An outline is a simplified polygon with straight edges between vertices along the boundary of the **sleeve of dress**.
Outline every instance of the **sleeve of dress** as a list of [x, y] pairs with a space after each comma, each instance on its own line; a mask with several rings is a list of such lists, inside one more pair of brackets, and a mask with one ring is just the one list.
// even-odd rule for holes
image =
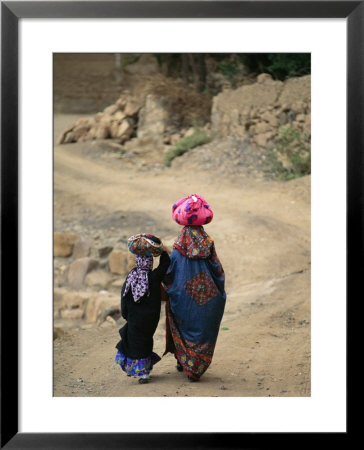
[[170, 258], [167, 252], [163, 251], [160, 257], [160, 261], [158, 267], [152, 271], [153, 276], [157, 281], [161, 282], [163, 279], [167, 271], [170, 264]]

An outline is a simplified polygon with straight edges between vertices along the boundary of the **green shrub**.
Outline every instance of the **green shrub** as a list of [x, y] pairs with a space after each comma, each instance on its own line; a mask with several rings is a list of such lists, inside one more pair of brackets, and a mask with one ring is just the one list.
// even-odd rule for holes
[[200, 145], [206, 144], [206, 143], [210, 142], [210, 137], [206, 133], [206, 132], [202, 130], [196, 129], [195, 133], [189, 137], [185, 137], [179, 140], [175, 146], [170, 150], [168, 152], [165, 157], [165, 162], [164, 162], [167, 167], [170, 167], [172, 160], [177, 157], [182, 155], [188, 151]]
[[258, 54], [254, 53], [241, 54], [241, 60], [249, 70], [258, 73], [263, 72], [271, 74], [274, 79], [284, 80], [289, 77], [294, 77], [306, 75], [311, 73], [311, 57], [310, 53], [262, 53]]
[[[300, 177], [311, 173], [311, 151], [310, 144], [305, 141], [303, 133], [295, 128], [284, 126], [279, 129], [276, 150], [276, 152], [271, 152], [269, 156], [271, 161], [272, 169], [277, 175], [278, 179], [288, 180]], [[285, 158], [288, 163], [288, 168], [283, 164], [281, 159]]]

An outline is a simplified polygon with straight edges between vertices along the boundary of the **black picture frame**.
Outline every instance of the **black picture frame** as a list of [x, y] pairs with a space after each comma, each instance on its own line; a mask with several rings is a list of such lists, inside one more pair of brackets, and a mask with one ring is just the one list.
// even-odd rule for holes
[[[261, 448], [264, 441], [271, 442], [276, 433], [167, 433], [104, 433], [18, 433], [18, 328], [13, 319], [18, 317], [18, 194], [18, 23], [21, 18], [225, 18], [345, 18], [347, 22], [347, 300], [347, 304], [357, 296], [359, 281], [363, 272], [363, 185], [364, 103], [364, 1], [141, 1], [76, 1], [68, 2], [26, 1], [1, 1], [1, 301], [1, 448], [18, 449], [52, 449], [181, 448]], [[281, 446], [298, 438], [292, 433], [281, 437]], [[335, 438], [339, 441], [349, 433], [339, 433]], [[300, 437], [300, 444], [304, 444], [309, 432]], [[11, 301], [7, 301], [11, 293]]]

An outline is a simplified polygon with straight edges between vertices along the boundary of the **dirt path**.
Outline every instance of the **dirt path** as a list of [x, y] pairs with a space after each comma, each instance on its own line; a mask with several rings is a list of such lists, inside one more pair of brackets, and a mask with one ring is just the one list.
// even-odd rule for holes
[[[165, 240], [172, 240], [180, 229], [170, 218], [171, 206], [176, 199], [195, 192], [207, 198], [214, 211], [214, 221], [205, 228], [214, 239], [217, 251], [226, 272], [227, 304], [212, 364], [199, 383], [187, 383], [185, 375], [176, 372], [173, 355], [166, 356], [154, 367], [152, 383], [140, 386], [135, 379], [126, 377], [114, 363], [115, 345], [118, 339], [118, 329], [110, 325], [81, 330], [54, 342], [54, 395], [60, 396], [310, 396], [310, 177], [286, 183], [251, 179], [221, 178], [195, 170], [189, 173], [179, 173], [177, 169], [148, 168], [125, 162], [117, 157], [108, 158], [90, 150], [90, 146], [74, 144], [54, 147], [54, 198], [55, 228], [78, 226], [88, 220], [87, 233], [102, 219], [104, 224], [118, 212], [129, 218], [128, 226], [124, 228], [114, 220], [108, 231], [117, 235], [128, 235], [135, 219], [135, 232], [144, 231], [157, 232]], [[155, 337], [155, 351], [162, 355], [164, 347], [164, 310]], [[59, 115], [55, 125], [55, 133], [73, 119]]]

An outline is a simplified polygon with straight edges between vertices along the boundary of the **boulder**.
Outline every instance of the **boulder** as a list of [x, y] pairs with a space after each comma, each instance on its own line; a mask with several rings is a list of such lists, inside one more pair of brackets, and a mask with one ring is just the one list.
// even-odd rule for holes
[[[283, 105], [284, 104], [293, 104], [299, 102], [310, 104], [311, 94], [311, 75], [306, 75], [306, 76], [290, 78], [285, 81], [281, 94], [279, 98], [279, 103]], [[302, 110], [297, 112], [303, 112]]]
[[82, 124], [75, 126], [75, 127], [72, 132], [73, 134], [73, 139], [76, 141], [80, 140], [82, 138], [86, 137], [91, 127], [91, 125], [89, 124]]
[[113, 246], [109, 245], [105, 245], [102, 247], [98, 248], [98, 254], [100, 258], [103, 258], [110, 254], [110, 253], [113, 249]]
[[100, 123], [100, 125], [92, 129], [93, 131], [93, 133], [92, 134], [95, 139], [105, 139], [109, 137], [110, 133], [109, 127], [105, 125], [101, 125]]
[[89, 301], [86, 310], [86, 323], [94, 323], [103, 318], [104, 321], [105, 317], [105, 311], [120, 311], [120, 297], [113, 294], [107, 293], [100, 293]]
[[63, 297], [68, 291], [65, 288], [61, 287], [55, 287], [53, 291], [53, 299], [54, 305], [61, 305]]
[[53, 340], [55, 340], [65, 335], [65, 333], [62, 329], [58, 327], [54, 327], [53, 330]]
[[66, 128], [63, 131], [58, 138], [56, 142], [57, 145], [63, 144], [65, 141], [67, 134], [71, 132], [73, 130], [74, 126], [74, 125], [75, 124], [71, 125]]
[[85, 311], [80, 309], [69, 309], [71, 310], [65, 309], [67, 310], [62, 310], [60, 311], [60, 315], [62, 319], [81, 319], [84, 317]]
[[76, 309], [80, 309], [84, 311], [86, 308], [87, 303], [94, 294], [89, 292], [79, 291], [71, 291], [63, 295], [61, 305], [62, 310], [64, 310], [69, 309], [67, 310]]
[[108, 115], [112, 115], [114, 114], [119, 110], [119, 106], [116, 104], [114, 104], [109, 106], [104, 109], [104, 113]]
[[137, 115], [142, 105], [140, 102], [135, 99], [132, 98], [128, 100], [125, 105], [124, 111], [123, 111], [126, 116], [132, 117]]
[[86, 285], [94, 288], [103, 289], [108, 289], [113, 279], [112, 275], [110, 273], [103, 270], [95, 270], [91, 272], [86, 276], [85, 281]]
[[126, 273], [127, 269], [127, 264], [128, 252], [118, 249], [120, 250], [114, 250], [110, 253], [109, 258], [109, 263], [110, 271], [113, 273], [120, 274], [122, 275]]
[[93, 242], [87, 238], [81, 237], [81, 238], [76, 241], [75, 241], [72, 255], [74, 259], [78, 259], [84, 257], [88, 257], [90, 254], [91, 249]]
[[139, 117], [137, 135], [138, 138], [150, 137], [161, 143], [163, 142], [163, 136], [167, 126], [169, 115], [167, 105], [167, 99], [163, 97], [160, 97], [150, 94], [146, 96], [145, 106], [139, 111]]
[[121, 142], [124, 142], [130, 138], [134, 131], [134, 122], [130, 119], [125, 119], [120, 124], [114, 123], [110, 129], [112, 134], [112, 137], [115, 138], [120, 139]]
[[87, 257], [83, 258], [80, 258], [74, 261], [70, 266], [68, 272], [68, 281], [70, 285], [73, 289], [80, 289], [84, 282], [86, 275], [92, 270], [97, 267], [98, 263], [97, 260]]
[[66, 257], [71, 256], [73, 249], [74, 243], [81, 237], [75, 233], [69, 232], [55, 232], [53, 242], [54, 252], [54, 256], [57, 257], [57, 256]]

